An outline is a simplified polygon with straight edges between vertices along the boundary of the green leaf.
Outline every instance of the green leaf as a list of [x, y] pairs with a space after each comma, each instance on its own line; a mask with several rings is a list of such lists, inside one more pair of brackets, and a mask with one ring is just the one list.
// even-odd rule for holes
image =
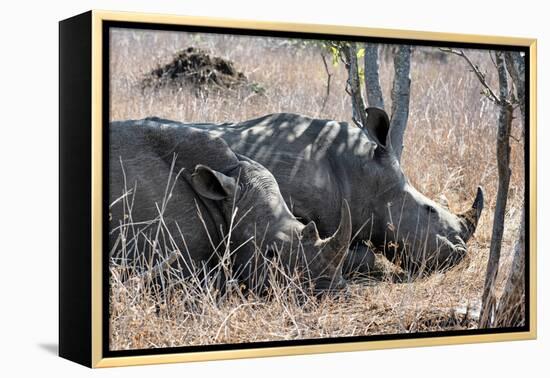
[[358, 74], [362, 83], [364, 82], [365, 75], [364, 68], [361, 67], [360, 69], [359, 67]]
[[332, 57], [332, 63], [334, 67], [337, 67], [339, 65], [340, 55], [340, 50], [334, 46], [330, 46], [331, 53]]

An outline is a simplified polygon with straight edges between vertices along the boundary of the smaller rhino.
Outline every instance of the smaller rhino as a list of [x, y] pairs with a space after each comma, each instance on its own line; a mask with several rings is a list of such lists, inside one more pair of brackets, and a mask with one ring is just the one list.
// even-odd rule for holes
[[[351, 216], [347, 203], [343, 204], [339, 226], [332, 236], [322, 239], [313, 220], [305, 225], [296, 219], [284, 201], [275, 178], [265, 167], [251, 159], [234, 153], [222, 138], [212, 136], [206, 131], [172, 125], [164, 125], [147, 119], [111, 122], [109, 132], [109, 157], [110, 249], [113, 257], [133, 261], [144, 259], [152, 266], [163, 261], [158, 252], [159, 245], [172, 246], [181, 253], [177, 263], [172, 262], [186, 277], [205, 267], [211, 269], [224, 263], [224, 250], [230, 249], [232, 271], [238, 280], [247, 284], [257, 272], [258, 249], [268, 258], [278, 256], [289, 274], [299, 269], [309, 278], [318, 292], [342, 288], [345, 284], [342, 274], [342, 264], [349, 246], [351, 237]], [[128, 241], [128, 229], [133, 230], [132, 234], [143, 241], [134, 245], [150, 244], [148, 248], [122, 248]]]

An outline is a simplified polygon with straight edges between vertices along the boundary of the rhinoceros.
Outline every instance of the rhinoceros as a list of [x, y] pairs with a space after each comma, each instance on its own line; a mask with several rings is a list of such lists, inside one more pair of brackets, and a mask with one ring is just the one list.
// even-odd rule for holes
[[263, 164], [275, 176], [283, 196], [294, 215], [303, 222], [315, 221], [321, 236], [329, 235], [337, 229], [340, 209], [345, 200], [350, 203], [353, 233], [352, 247], [345, 264], [345, 270], [367, 272], [374, 266], [373, 249], [381, 250], [391, 261], [399, 264], [410, 273], [430, 272], [436, 269], [445, 269], [457, 264], [466, 254], [466, 243], [474, 233], [483, 207], [483, 191], [479, 186], [471, 208], [460, 214], [455, 214], [419, 192], [404, 175], [391, 143], [390, 121], [384, 109], [367, 108], [368, 120], [364, 128], [332, 120], [316, 119], [297, 114], [285, 113], [273, 114], [242, 122], [218, 124], [202, 123], [183, 123], [159, 119], [153, 119], [158, 124], [167, 124], [207, 130], [224, 139], [233, 150]]
[[[351, 220], [347, 203], [341, 209], [341, 221], [331, 236], [322, 239], [313, 220], [305, 225], [292, 214], [284, 201], [274, 176], [258, 162], [233, 152], [224, 140], [205, 131], [143, 120], [112, 122], [109, 129], [109, 158], [110, 248], [114, 257], [134, 261], [140, 257], [154, 266], [165, 262], [155, 250], [164, 245], [181, 252], [177, 264], [183, 275], [191, 275], [196, 267], [220, 264], [225, 250], [229, 248], [234, 276], [246, 283], [253, 276], [258, 265], [256, 251], [261, 250], [269, 258], [276, 254], [287, 269], [306, 269], [307, 276], [319, 291], [337, 289], [345, 284], [341, 272], [343, 258], [349, 247], [351, 235]], [[143, 237], [142, 244], [148, 248], [120, 248], [131, 235], [126, 235], [131, 230], [133, 237]], [[123, 251], [126, 256], [117, 256], [116, 251]]]

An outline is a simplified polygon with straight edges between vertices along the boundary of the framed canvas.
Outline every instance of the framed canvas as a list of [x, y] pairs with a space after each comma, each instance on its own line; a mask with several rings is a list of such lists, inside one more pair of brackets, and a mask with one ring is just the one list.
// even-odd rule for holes
[[260, 22], [177, 16], [91, 11], [60, 22], [60, 188], [59, 355], [89, 367], [98, 367], [528, 339], [536, 338], [536, 39], [377, 29], [343, 26]]

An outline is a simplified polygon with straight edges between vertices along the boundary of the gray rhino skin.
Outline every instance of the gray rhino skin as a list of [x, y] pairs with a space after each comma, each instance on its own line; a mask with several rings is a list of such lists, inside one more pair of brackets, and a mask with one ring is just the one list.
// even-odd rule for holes
[[483, 192], [479, 187], [472, 207], [462, 214], [454, 214], [417, 191], [406, 178], [391, 145], [390, 123], [386, 111], [376, 108], [367, 108], [368, 120], [365, 130], [344, 122], [309, 118], [301, 115], [286, 113], [274, 114], [238, 123], [214, 124], [186, 124], [157, 119], [156, 122], [209, 130], [226, 141], [232, 150], [258, 161], [273, 173], [284, 197], [295, 216], [304, 222], [315, 221], [321, 235], [329, 235], [337, 229], [340, 209], [344, 200], [350, 203], [354, 240], [344, 270], [367, 273], [374, 266], [374, 256], [369, 245], [381, 251], [392, 261], [399, 264], [410, 273], [430, 272], [436, 269], [445, 269], [458, 263], [466, 255], [466, 243], [475, 231], [483, 206]]
[[[262, 250], [276, 251], [288, 269], [307, 266], [308, 273], [318, 290], [341, 288], [344, 284], [341, 273], [342, 262], [349, 246], [351, 235], [351, 221], [347, 204], [342, 207], [341, 222], [330, 237], [321, 239], [314, 221], [304, 225], [290, 212], [282, 197], [273, 175], [260, 164], [246, 157], [235, 154], [223, 140], [204, 131], [144, 121], [111, 122], [109, 132], [109, 197], [111, 222], [110, 247], [113, 252], [121, 242], [120, 224], [130, 222], [151, 240], [155, 240], [156, 226], [149, 223], [159, 216], [159, 209], [163, 209], [163, 218], [170, 235], [161, 234], [164, 240], [175, 242], [184, 259], [178, 263], [184, 274], [189, 276], [200, 263], [217, 264], [216, 253], [224, 254], [223, 235], [227, 235], [232, 219], [233, 210], [238, 208], [231, 232], [231, 251], [235, 250], [233, 257], [233, 268], [236, 276], [246, 282], [254, 273], [255, 236], [261, 235]], [[148, 251], [144, 257], [131, 251], [127, 259], [144, 258], [157, 264], [162, 259]], [[127, 209], [129, 203], [134, 203], [130, 218]], [[132, 201], [124, 201], [125, 194], [132, 197]], [[162, 200], [171, 191], [168, 202]], [[221, 246], [221, 251], [213, 246]]]

